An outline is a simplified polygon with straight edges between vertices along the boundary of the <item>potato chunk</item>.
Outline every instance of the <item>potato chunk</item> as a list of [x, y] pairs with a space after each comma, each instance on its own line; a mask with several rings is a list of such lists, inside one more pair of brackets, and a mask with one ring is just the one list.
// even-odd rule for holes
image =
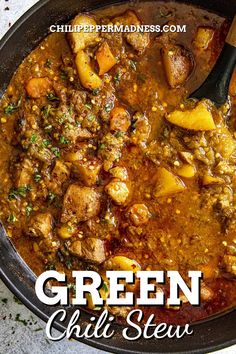
[[135, 204], [129, 209], [128, 213], [131, 220], [134, 225], [137, 226], [147, 223], [151, 215], [146, 205], [144, 204]]
[[109, 45], [106, 43], [108, 42], [103, 42], [100, 46], [96, 52], [96, 57], [99, 67], [99, 75], [103, 75], [109, 71], [117, 62], [116, 58], [114, 56], [111, 51]]
[[185, 164], [179, 168], [177, 172], [178, 176], [186, 178], [192, 178], [194, 177], [196, 173], [196, 169], [194, 165], [186, 164]]
[[214, 36], [214, 29], [209, 27], [198, 27], [197, 31], [196, 36], [193, 43], [195, 47], [201, 50], [206, 50], [211, 42]]
[[76, 65], [79, 77], [82, 85], [86, 88], [90, 90], [100, 89], [103, 83], [92, 67], [88, 54], [81, 50], [77, 52], [75, 60]]
[[190, 74], [193, 67], [192, 60], [190, 53], [181, 46], [173, 45], [166, 45], [161, 51], [167, 80], [171, 88], [175, 88], [180, 86], [184, 84], [188, 78]]
[[[79, 32], [68, 33], [68, 38], [70, 42], [72, 49], [75, 54], [79, 51], [84, 49], [88, 46], [97, 44], [99, 40], [99, 32], [94, 31], [90, 32], [85, 32], [83, 29]], [[75, 17], [71, 23], [72, 26], [96, 26], [97, 24], [95, 20], [91, 17], [87, 15], [81, 14], [80, 14]]]
[[211, 176], [210, 174], [205, 174], [202, 179], [202, 184], [205, 186], [219, 184], [224, 184], [225, 182], [223, 178]]
[[106, 269], [119, 270], [132, 271], [135, 273], [141, 270], [141, 266], [139, 265], [137, 261], [134, 260], [124, 256], [116, 256], [109, 259], [105, 262], [104, 266]]
[[193, 130], [205, 131], [212, 130], [216, 129], [212, 114], [206, 103], [203, 101], [201, 101], [197, 103], [196, 107], [190, 110], [183, 111], [177, 110], [174, 111], [166, 116], [166, 119], [173, 124], [186, 129]]
[[121, 205], [125, 203], [129, 195], [129, 190], [126, 184], [127, 183], [122, 182], [118, 180], [114, 179], [105, 187], [105, 190], [113, 200], [116, 204]]
[[75, 241], [73, 242], [69, 248], [69, 251], [74, 255], [86, 261], [99, 264], [104, 262], [106, 257], [105, 256], [105, 251], [104, 242], [101, 240], [96, 238], [90, 237], [80, 241], [81, 240]]
[[59, 160], [56, 160], [55, 166], [54, 167], [52, 171], [51, 178], [51, 186], [50, 184], [51, 189], [52, 189], [57, 192], [61, 192], [60, 191], [62, 185], [66, 180], [69, 177], [70, 173], [68, 166], [66, 164]]
[[77, 221], [79, 222], [88, 220], [98, 214], [100, 210], [100, 195], [95, 189], [87, 187], [81, 187], [75, 184], [71, 184], [68, 188], [64, 197], [62, 215], [61, 220], [64, 224], [69, 221]]
[[90, 186], [94, 185], [97, 181], [102, 165], [102, 164], [98, 159], [94, 159], [92, 160], [85, 160], [87, 161], [82, 160], [74, 161], [73, 164], [73, 170], [74, 174], [80, 178], [86, 185], [86, 186]]
[[39, 98], [43, 96], [45, 96], [50, 92], [51, 88], [51, 83], [49, 79], [45, 77], [41, 78], [37, 77], [29, 80], [26, 85], [26, 90], [28, 95], [33, 98]]
[[158, 168], [157, 175], [156, 173], [157, 181], [157, 182], [153, 193], [155, 197], [162, 197], [170, 195], [184, 191], [186, 187], [182, 180], [176, 176], [166, 169], [164, 168]]
[[31, 217], [28, 228], [27, 233], [29, 236], [36, 237], [48, 238], [51, 234], [52, 229], [52, 225], [53, 221], [51, 213], [47, 212], [43, 213], [40, 213], [32, 217]]
[[15, 186], [18, 188], [24, 186], [30, 185], [34, 171], [33, 164], [31, 160], [25, 157], [21, 165], [16, 169], [15, 182]]
[[126, 168], [124, 167], [117, 166], [113, 168], [108, 171], [112, 174], [113, 177], [118, 179], [122, 181], [126, 181], [128, 178], [128, 173]]
[[126, 132], [129, 128], [131, 124], [130, 117], [129, 113], [123, 108], [121, 107], [114, 107], [116, 108], [112, 109], [110, 116], [110, 129], [113, 131], [119, 131]]

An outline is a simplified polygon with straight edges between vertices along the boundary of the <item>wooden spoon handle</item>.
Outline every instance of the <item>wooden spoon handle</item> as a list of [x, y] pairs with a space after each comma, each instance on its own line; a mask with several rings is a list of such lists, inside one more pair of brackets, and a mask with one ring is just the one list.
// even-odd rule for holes
[[232, 23], [227, 36], [226, 39], [226, 43], [230, 44], [231, 46], [236, 47], [236, 15], [235, 15]]

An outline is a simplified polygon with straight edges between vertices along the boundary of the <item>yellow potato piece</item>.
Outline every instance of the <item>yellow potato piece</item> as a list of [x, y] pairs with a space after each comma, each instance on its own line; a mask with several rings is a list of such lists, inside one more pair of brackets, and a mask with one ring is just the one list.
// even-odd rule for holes
[[235, 150], [236, 148], [236, 142], [229, 131], [226, 127], [223, 127], [219, 129], [219, 143], [217, 146], [217, 152], [219, 152], [223, 158], [229, 158]]
[[75, 61], [79, 77], [82, 85], [86, 88], [92, 90], [98, 89], [102, 87], [103, 82], [95, 72], [91, 65], [90, 59], [88, 55], [83, 51], [81, 50], [77, 53]]
[[223, 178], [211, 176], [212, 175], [204, 175], [202, 181], [202, 182], [204, 186], [208, 185], [217, 184], [224, 184], [225, 182]]
[[188, 164], [184, 164], [183, 166], [179, 168], [177, 173], [178, 173], [179, 176], [186, 178], [193, 178], [195, 175], [196, 171], [195, 166]]
[[116, 58], [113, 55], [107, 42], [103, 42], [96, 52], [96, 57], [99, 67], [99, 75], [103, 75], [109, 71], [117, 62]]
[[106, 262], [105, 267], [111, 268], [115, 270], [119, 270], [132, 271], [135, 273], [141, 270], [141, 266], [134, 260], [124, 256], [116, 256], [111, 258]]
[[[82, 29], [80, 30], [82, 31], [78, 32], [69, 33], [68, 36], [72, 49], [75, 54], [80, 50], [84, 49], [88, 46], [97, 44], [99, 40], [99, 32], [94, 31], [90, 31], [86, 32]], [[91, 17], [87, 15], [83, 15], [81, 14], [77, 16], [76, 16], [70, 25], [75, 26], [93, 26], [95, 27], [97, 25], [95, 20]]]
[[166, 169], [164, 168], [158, 168], [157, 175], [157, 182], [153, 193], [155, 197], [162, 197], [170, 195], [177, 193], [182, 192], [186, 187], [183, 181], [179, 178]]
[[197, 31], [197, 33], [194, 42], [193, 42], [196, 48], [204, 50], [207, 49], [212, 40], [214, 36], [214, 29], [209, 27], [199, 27]]
[[216, 127], [211, 113], [207, 105], [203, 100], [196, 105], [196, 107], [191, 110], [182, 111], [176, 110], [166, 116], [166, 119], [173, 124], [186, 129], [192, 130], [205, 131], [212, 130], [216, 129]]

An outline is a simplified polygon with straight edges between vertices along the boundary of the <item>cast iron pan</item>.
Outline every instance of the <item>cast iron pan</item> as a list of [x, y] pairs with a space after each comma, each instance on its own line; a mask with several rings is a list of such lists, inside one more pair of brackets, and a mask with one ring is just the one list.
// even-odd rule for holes
[[[48, 29], [51, 24], [62, 24], [67, 22], [79, 12], [83, 10], [90, 11], [102, 6], [100, 0], [42, 0], [27, 12], [10, 30], [0, 42], [0, 96], [3, 94], [13, 74], [26, 55], [30, 53], [48, 33]], [[194, 336], [186, 336], [181, 339], [143, 340], [143, 339], [133, 342], [125, 340], [121, 334], [122, 327], [119, 325], [112, 326], [116, 333], [110, 340], [100, 339], [82, 339], [81, 341], [87, 344], [110, 352], [123, 353], [203, 353], [208, 352], [232, 345], [236, 343], [236, 312], [235, 310], [209, 320], [193, 325], [194, 332]], [[4, 232], [0, 229], [0, 276], [11, 291], [31, 310], [42, 319], [46, 321], [55, 310], [59, 308], [47, 306], [41, 303], [37, 298], [34, 291], [35, 276], [29, 268], [19, 256]], [[226, 16], [230, 19], [236, 11], [236, 1], [234, 0], [189, 0], [185, 2], [196, 5]], [[81, 321], [82, 327], [89, 323], [89, 314], [83, 311]], [[66, 327], [66, 320], [65, 323], [55, 323], [55, 328], [64, 332]], [[118, 3], [116, 0], [107, 0], [102, 5], [106, 5]], [[74, 310], [73, 308], [68, 308], [69, 319]]]

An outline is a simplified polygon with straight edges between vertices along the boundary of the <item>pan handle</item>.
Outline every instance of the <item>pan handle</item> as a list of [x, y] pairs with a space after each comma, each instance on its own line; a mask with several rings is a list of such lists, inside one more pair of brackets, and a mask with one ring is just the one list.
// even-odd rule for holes
[[236, 15], [235, 15], [232, 23], [226, 38], [226, 43], [230, 44], [231, 46], [236, 47]]

